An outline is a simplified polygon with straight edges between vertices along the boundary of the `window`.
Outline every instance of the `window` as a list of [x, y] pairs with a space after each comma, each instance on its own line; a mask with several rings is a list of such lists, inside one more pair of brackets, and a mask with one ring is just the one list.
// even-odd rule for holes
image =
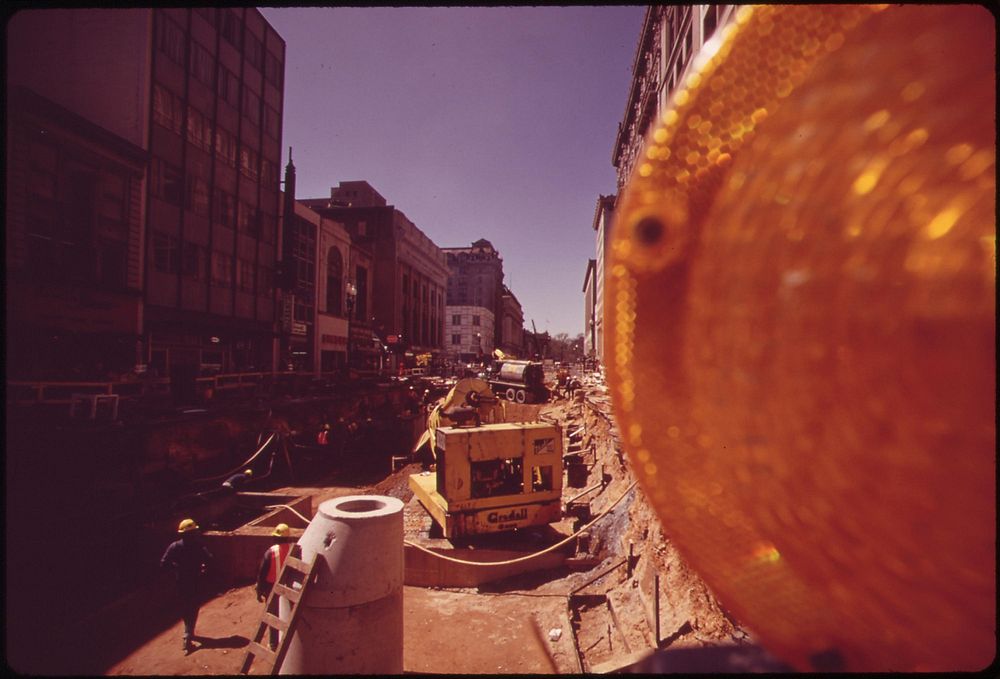
[[183, 66], [184, 62], [185, 46], [185, 37], [184, 33], [178, 25], [162, 14], [158, 14], [157, 49], [177, 64]]
[[178, 268], [178, 243], [176, 237], [167, 235], [159, 232], [154, 232], [153, 237], [153, 261], [155, 270], [162, 273], [176, 273]]
[[248, 121], [255, 125], [260, 125], [260, 115], [261, 101], [259, 96], [245, 85], [243, 91], [243, 115]]
[[213, 55], [204, 47], [196, 41], [192, 40], [191, 45], [191, 55], [190, 70], [192, 75], [198, 80], [210, 88], [214, 89], [215, 83], [215, 76], [216, 70]]
[[215, 191], [214, 216], [216, 222], [234, 229], [236, 222], [236, 207], [234, 197], [226, 191], [217, 188]]
[[461, 316], [460, 314], [456, 314], [452, 316], [452, 325], [460, 325], [461, 323]]
[[196, 13], [201, 16], [207, 21], [214, 26], [216, 21], [215, 8], [198, 7], [194, 9]]
[[339, 249], [335, 247], [330, 247], [327, 257], [326, 284], [326, 311], [331, 314], [342, 316], [343, 288], [343, 258]]
[[461, 335], [459, 334], [452, 334], [451, 339], [452, 346], [453, 345], [460, 345], [461, 343]]
[[480, 326], [480, 316], [478, 315], [473, 315], [472, 318], [472, 325], [475, 326]]
[[161, 85], [156, 83], [153, 90], [153, 116], [154, 122], [178, 134], [182, 132], [183, 112], [183, 107], [180, 97], [171, 92]]
[[225, 39], [238, 50], [241, 49], [242, 27], [241, 17], [234, 10], [223, 10], [221, 13], [221, 24], [220, 31], [224, 39]]
[[202, 178], [188, 174], [187, 179], [186, 208], [200, 216], [209, 217], [209, 190], [207, 182]]
[[532, 491], [537, 492], [551, 490], [553, 489], [553, 466], [532, 466]]
[[276, 163], [266, 160], [261, 160], [261, 172], [262, 182], [265, 187], [272, 187], [277, 188], [279, 184], [278, 167]]
[[262, 239], [264, 243], [273, 243], [277, 227], [277, 220], [276, 216], [262, 212], [260, 216], [261, 223]]
[[257, 38], [248, 31], [246, 35], [245, 46], [246, 44], [245, 55], [248, 61], [259, 70], [263, 71], [264, 68], [263, 63], [263, 46], [259, 39]]
[[258, 276], [259, 280], [258, 291], [259, 294], [268, 296], [272, 294], [274, 289], [274, 274], [272, 268], [263, 266], [258, 268]]
[[235, 139], [233, 134], [219, 126], [216, 131], [216, 156], [232, 167], [235, 167], [237, 155]]
[[126, 189], [129, 183], [126, 177], [106, 172], [100, 172], [99, 179], [98, 213], [99, 223], [99, 230], [102, 235], [115, 237], [120, 240], [128, 239], [125, 225], [127, 208], [126, 199]]
[[273, 55], [269, 52], [265, 52], [264, 75], [268, 82], [280, 88], [282, 83], [282, 65], [278, 58]]
[[253, 263], [244, 259], [239, 259], [239, 268], [237, 272], [237, 281], [239, 289], [243, 291], [250, 292], [254, 292], [254, 268]]
[[243, 175], [252, 180], [256, 180], [259, 175], [259, 157], [256, 151], [245, 146], [241, 146], [239, 151], [240, 163], [240, 171]]
[[97, 263], [97, 278], [99, 282], [106, 286], [117, 289], [126, 286], [126, 269], [127, 247], [124, 242], [102, 240], [98, 242], [97, 251], [98, 258]]
[[159, 158], [155, 158], [153, 165], [153, 190], [155, 195], [165, 201], [178, 206], [182, 205], [183, 189], [182, 175], [179, 169]]
[[217, 92], [218, 96], [234, 107], [238, 107], [239, 103], [239, 82], [235, 75], [221, 64], [219, 64], [218, 69]]
[[212, 252], [212, 283], [221, 286], [226, 286], [230, 284], [232, 280], [232, 275], [233, 259], [231, 255], [216, 252]]
[[238, 229], [243, 232], [256, 238], [259, 236], [259, 217], [258, 210], [244, 202], [240, 201], [238, 205]]
[[295, 321], [306, 322], [311, 322], [312, 320], [311, 316], [312, 306], [308, 305], [296, 297], [294, 305], [293, 317]]
[[204, 268], [202, 251], [202, 247], [194, 243], [183, 243], [181, 264], [182, 270], [182, 275], [193, 278], [200, 281], [204, 275]]
[[187, 131], [188, 140], [196, 146], [210, 153], [212, 150], [212, 125], [206, 116], [194, 107], [188, 106]]
[[523, 460], [519, 458], [509, 458], [474, 461], [470, 462], [470, 493], [472, 498], [480, 498], [504, 495], [520, 494], [524, 492], [523, 471]]
[[279, 124], [280, 120], [278, 112], [269, 105], [264, 104], [263, 108], [264, 130], [267, 135], [273, 139], [278, 139], [280, 135], [280, 128]]

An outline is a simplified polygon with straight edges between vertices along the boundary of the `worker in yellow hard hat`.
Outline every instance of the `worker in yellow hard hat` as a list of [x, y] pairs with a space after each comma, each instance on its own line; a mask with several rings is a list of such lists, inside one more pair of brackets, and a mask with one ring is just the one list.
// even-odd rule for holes
[[192, 518], [185, 518], [179, 523], [177, 531], [181, 537], [169, 545], [161, 559], [161, 567], [170, 567], [173, 571], [176, 579], [178, 596], [177, 601], [180, 614], [184, 624], [183, 650], [189, 654], [193, 649], [192, 641], [196, 637], [194, 632], [202, 595], [202, 587], [212, 556], [203, 543], [199, 525]]
[[249, 483], [253, 476], [253, 470], [248, 468], [241, 473], [235, 474], [226, 479], [222, 484], [223, 488], [233, 491], [237, 491], [241, 487]]
[[[259, 568], [256, 586], [256, 594], [259, 601], [267, 601], [274, 586], [277, 581], [287, 557], [292, 547], [292, 539], [290, 527], [285, 523], [279, 523], [270, 534], [274, 539], [274, 544], [265, 552]], [[277, 647], [278, 641], [278, 631], [271, 627], [269, 641], [272, 649]], [[278, 616], [278, 597], [273, 597], [267, 612]]]

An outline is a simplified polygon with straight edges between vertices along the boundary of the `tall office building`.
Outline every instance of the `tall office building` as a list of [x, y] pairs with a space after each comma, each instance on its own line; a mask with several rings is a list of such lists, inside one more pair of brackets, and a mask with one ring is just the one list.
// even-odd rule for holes
[[[52, 195], [61, 215], [58, 229], [76, 234], [69, 242], [89, 244], [77, 253], [104, 277], [105, 260], [124, 269], [124, 290], [140, 294], [132, 348], [129, 362], [153, 366], [159, 374], [188, 376], [201, 370], [233, 371], [271, 368], [275, 350], [274, 270], [278, 251], [279, 176], [285, 43], [255, 8], [173, 8], [150, 9], [61, 9], [21, 10], [8, 25], [9, 83], [140, 149], [142, 172], [130, 174], [124, 188], [103, 181], [101, 162], [70, 160], [71, 150], [53, 157], [43, 145], [33, 145], [22, 159], [27, 170], [14, 179], [8, 162], [8, 189], [25, 196], [25, 204], [8, 205], [8, 215], [36, 200], [28, 193], [44, 182], [45, 164], [56, 169]], [[110, 246], [103, 212], [122, 194], [120, 222], [142, 225], [120, 246]], [[44, 239], [59, 253], [60, 234], [32, 233], [26, 221], [22, 229], [8, 232], [8, 242], [21, 257], [26, 250], [22, 243]], [[95, 219], [78, 220], [72, 205], [98, 205]], [[71, 161], [83, 166], [81, 170], [66, 170]]]

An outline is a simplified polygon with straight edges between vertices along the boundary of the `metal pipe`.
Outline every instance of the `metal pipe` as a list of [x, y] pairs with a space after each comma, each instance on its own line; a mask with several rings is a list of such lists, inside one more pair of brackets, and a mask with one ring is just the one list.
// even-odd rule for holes
[[659, 575], [658, 573], [654, 575], [654, 610], [655, 632], [655, 644], [657, 648], [659, 648], [661, 631], [660, 627], [660, 598]]
[[567, 506], [568, 505], [581, 497], [586, 494], [592, 491], [603, 488], [605, 485], [602, 478], [601, 482], [582, 491], [565, 502]]

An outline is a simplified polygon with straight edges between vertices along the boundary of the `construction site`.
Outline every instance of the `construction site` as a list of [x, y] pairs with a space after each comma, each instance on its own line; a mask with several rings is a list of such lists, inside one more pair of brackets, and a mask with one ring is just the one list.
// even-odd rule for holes
[[[256, 674], [280, 670], [259, 643], [263, 606], [254, 595], [252, 583], [275, 526], [285, 522], [298, 542], [323, 505], [361, 496], [376, 502], [399, 501], [403, 543], [385, 547], [402, 555], [402, 582], [396, 582], [402, 614], [400, 634], [363, 634], [357, 641], [362, 656], [386, 657], [398, 641], [402, 664], [387, 671], [430, 673], [602, 673], [634, 666], [655, 649], [748, 646], [752, 641], [675, 551], [636, 485], [610, 412], [610, 401], [601, 374], [574, 369], [566, 390], [548, 373], [551, 398], [542, 404], [523, 404], [492, 396], [482, 380], [462, 379], [444, 396], [417, 408], [412, 397], [416, 385], [432, 396], [424, 381], [382, 390], [395, 396], [349, 400], [379, 407], [397, 426], [378, 430], [378, 419], [337, 417], [343, 436], [325, 451], [295, 443], [300, 429], [312, 436], [336, 408], [321, 400], [301, 401], [288, 417], [270, 408], [255, 437], [231, 415], [229, 435], [253, 454], [233, 469], [264, 469], [247, 489], [234, 494], [180, 491], [219, 484], [227, 471], [190, 482], [177, 481], [176, 493], [152, 500], [152, 482], [171, 470], [219, 468], [240, 446], [227, 441], [218, 416], [193, 424], [176, 424], [145, 440], [163, 468], [142, 471], [146, 508], [141, 522], [112, 517], [94, 502], [129, 479], [111, 479], [109, 460], [90, 460], [98, 478], [82, 477], [82, 468], [50, 470], [53, 481], [68, 472], [93, 496], [73, 498], [72, 506], [32, 490], [33, 505], [48, 504], [32, 518], [15, 517], [11, 546], [21, 534], [31, 548], [24, 589], [9, 589], [9, 658], [18, 672], [64, 674]], [[170, 576], [157, 568], [159, 556], [184, 516], [199, 522], [212, 559], [212, 594], [202, 602], [193, 649], [181, 650], [181, 622], [175, 611]], [[68, 527], [45, 540], [29, 536], [48, 522]], [[464, 500], [449, 482], [435, 484], [435, 479], [460, 479], [472, 479]], [[382, 673], [387, 666], [369, 660], [347, 671]], [[367, 439], [349, 436], [359, 420], [374, 431]], [[233, 451], [224, 456], [209, 456], [206, 443]], [[22, 559], [9, 556], [10, 570], [21, 573]], [[477, 454], [461, 448], [461, 441], [474, 440]], [[12, 488], [8, 502], [17, 502], [19, 488]]]

